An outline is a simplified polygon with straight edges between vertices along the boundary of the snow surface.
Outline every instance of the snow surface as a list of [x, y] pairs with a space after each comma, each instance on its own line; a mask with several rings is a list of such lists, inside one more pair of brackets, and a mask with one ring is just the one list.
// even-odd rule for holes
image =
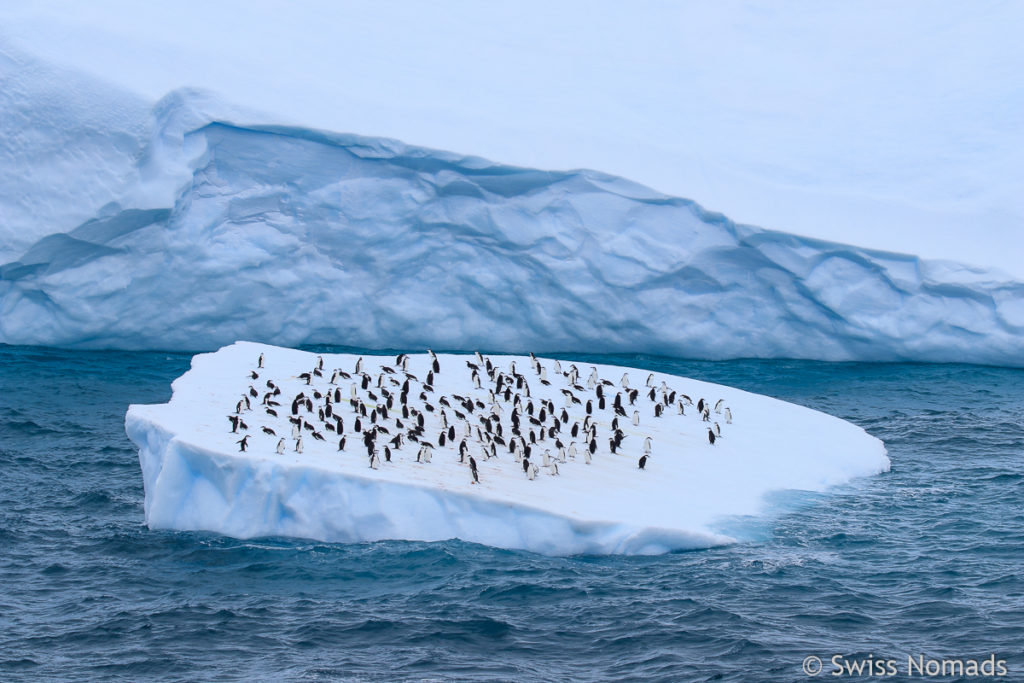
[[[641, 392], [636, 404], [641, 415], [639, 427], [621, 419], [626, 438], [618, 455], [601, 446], [587, 465], [582, 453], [560, 465], [557, 477], [545, 467], [530, 481], [505, 448], [486, 461], [475, 438], [467, 439], [479, 466], [480, 484], [474, 484], [453, 443], [435, 450], [431, 463], [417, 463], [415, 443], [395, 450], [391, 461], [371, 470], [364, 448], [352, 431], [355, 416], [349, 402], [351, 380], [337, 380], [344, 401], [333, 404], [345, 422], [346, 450], [338, 453], [335, 432], [324, 430], [315, 414], [299, 411], [328, 437], [320, 443], [304, 433], [304, 452], [296, 454], [287, 419], [291, 398], [299, 392], [328, 391], [333, 368], [354, 372], [356, 356], [324, 354], [324, 376], [309, 386], [297, 376], [316, 367], [316, 354], [239, 341], [214, 353], [194, 356], [191, 370], [173, 382], [173, 396], [167, 405], [131, 405], [126, 416], [127, 435], [137, 444], [144, 478], [146, 523], [152, 528], [212, 531], [243, 538], [283, 535], [341, 543], [396, 539], [432, 541], [451, 538], [548, 554], [651, 554], [730, 542], [715, 526], [732, 517], [766, 513], [765, 493], [790, 489], [821, 491], [857, 477], [889, 471], [884, 444], [855, 425], [813, 410], [719, 385], [654, 372], [653, 386], [662, 382], [682, 394], [724, 404], [708, 423], [701, 420], [693, 406], [678, 416], [674, 406], [659, 418], [653, 417], [653, 403], [645, 396], [648, 371], [596, 365], [602, 379], [610, 380], [608, 410], [595, 410], [599, 444], [605, 444], [610, 430], [611, 400], [624, 372]], [[435, 378], [424, 438], [433, 442], [440, 429], [440, 396], [459, 394], [490, 406], [486, 376], [482, 389], [473, 389], [467, 364], [474, 356], [439, 354], [440, 371]], [[490, 356], [498, 371], [507, 372], [512, 361], [527, 379], [534, 403], [549, 397], [560, 412], [569, 383], [548, 359], [540, 358], [551, 386], [543, 386], [525, 357]], [[252, 410], [242, 412], [250, 437], [248, 451], [240, 452], [227, 417], [252, 385], [264, 393], [267, 378], [281, 387], [279, 419], [266, 414], [258, 398], [251, 398]], [[364, 356], [363, 371], [376, 379], [382, 364], [395, 366], [393, 357]], [[429, 369], [429, 356], [413, 355], [407, 371], [423, 382]], [[585, 401], [595, 393], [575, 390], [582, 404], [569, 407], [570, 422], [583, 419]], [[645, 435], [652, 436], [652, 454], [644, 471], [637, 466]], [[413, 382], [409, 405], [423, 409], [420, 383]], [[511, 403], [500, 401], [505, 435], [509, 436]], [[711, 446], [705, 432], [716, 421], [723, 436]], [[266, 356], [258, 381], [250, 378], [260, 352]], [[593, 366], [581, 363], [579, 384], [586, 383]], [[463, 425], [450, 410], [446, 411], [461, 438]], [[284, 454], [275, 453], [279, 435], [289, 444]], [[395, 409], [384, 423], [396, 434]], [[366, 390], [357, 389], [360, 398], [374, 406]], [[732, 410], [732, 424], [725, 422], [725, 406]], [[263, 426], [276, 430], [278, 437], [262, 433]], [[539, 447], [531, 460], [540, 465]]]
[[672, 196], [689, 197], [740, 222], [873, 248], [997, 267], [1024, 278], [1024, 251], [1020, 228], [1024, 215], [1024, 130], [1024, 44], [1018, 37], [1024, 14], [1022, 2], [909, 0], [897, 3], [749, 2], [549, 2], [530, 0], [513, 3], [278, 2], [256, 1], [141, 3], [128, 0], [0, 2], [0, 44], [108, 82], [152, 104], [179, 87], [207, 87], [232, 102], [269, 112], [273, 122], [401, 139], [415, 144], [482, 156], [509, 164], [546, 169], [591, 168], [637, 181]]
[[[159, 102], [147, 124], [90, 125], [95, 144], [78, 128], [63, 126], [69, 112], [59, 107], [25, 112], [16, 128], [24, 136], [51, 135], [52, 161], [23, 176], [7, 169], [4, 216], [11, 216], [4, 241], [28, 243], [0, 267], [0, 343], [110, 348], [209, 350], [243, 337], [288, 346], [322, 342], [367, 347], [561, 351], [647, 352], [694, 358], [789, 357], [834, 360], [921, 360], [1021, 365], [1024, 360], [1024, 284], [985, 270], [802, 238], [736, 224], [687, 200], [669, 197], [629, 181], [591, 171], [553, 172], [513, 167], [382, 139], [234, 122], [248, 115], [204, 95], [179, 91]], [[66, 229], [29, 220], [43, 204], [52, 220], [82, 221]], [[109, 103], [92, 102], [99, 111], [136, 102], [113, 93]], [[116, 136], [124, 151], [110, 152], [102, 136]], [[68, 176], [112, 180], [69, 184]]]

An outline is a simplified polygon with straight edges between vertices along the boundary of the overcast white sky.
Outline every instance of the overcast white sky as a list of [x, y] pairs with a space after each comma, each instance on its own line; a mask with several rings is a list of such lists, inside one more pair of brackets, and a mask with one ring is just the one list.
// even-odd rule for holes
[[153, 100], [180, 86], [198, 86], [216, 91], [232, 102], [279, 115], [282, 121], [333, 130], [398, 138], [409, 143], [473, 154], [508, 163], [549, 169], [592, 168], [633, 179], [670, 194], [691, 198], [740, 222], [867, 246], [999, 267], [1024, 277], [1024, 2], [645, 2], [637, 3], [553, 2], [197, 2], [151, 3], [107, 0], [92, 2], [0, 3], [0, 35], [24, 52], [101, 77]]

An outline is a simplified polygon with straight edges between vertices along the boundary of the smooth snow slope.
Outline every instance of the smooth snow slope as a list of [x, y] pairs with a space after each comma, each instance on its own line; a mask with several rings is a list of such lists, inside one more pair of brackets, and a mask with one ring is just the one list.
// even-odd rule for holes
[[590, 171], [560, 173], [516, 168], [387, 140], [271, 126], [240, 126], [217, 121], [208, 100], [178, 92], [159, 103], [131, 190], [70, 231], [48, 234], [0, 269], [0, 339], [2, 343], [125, 348], [209, 349], [243, 336], [287, 346], [318, 342], [380, 347], [518, 350], [644, 351], [696, 358], [791, 357], [833, 360], [923, 360], [1020, 365], [1024, 356], [1024, 285], [978, 270], [739, 226], [686, 200], [668, 197], [626, 180]]
[[175, 2], [41, 0], [0, 5], [0, 40], [44, 60], [105, 79], [152, 103], [178, 87], [212, 88], [230, 101], [273, 113], [275, 122], [386, 137], [539, 169], [591, 168], [631, 179], [670, 195], [689, 197], [740, 222], [868, 247], [1002, 268], [1023, 278], [1024, 157], [1024, 50], [1018, 36], [1024, 17], [1024, 3], [909, 0], [900, 3], [764, 1], [595, 3], [526, 1], [508, 4], [465, 2]]
[[[654, 387], [665, 381], [673, 391], [729, 406], [733, 423], [726, 423], [724, 410], [711, 416], [721, 424], [722, 438], [710, 446], [705, 433], [712, 423], [702, 421], [692, 406], [678, 416], [674, 406], [656, 419], [646, 395], [637, 399], [641, 424], [620, 420], [627, 437], [618, 455], [600, 447], [589, 465], [580, 454], [560, 465], [557, 476], [542, 466], [536, 480], [528, 480], [511, 454], [500, 448], [498, 457], [485, 460], [474, 437], [467, 438], [480, 470], [480, 485], [472, 484], [467, 464], [460, 464], [455, 444], [437, 448], [430, 463], [416, 463], [416, 443], [394, 450], [392, 461], [372, 470], [353, 426], [355, 415], [348, 402], [351, 380], [337, 380], [344, 400], [333, 405], [345, 422], [346, 450], [339, 453], [335, 433], [319, 427], [328, 438], [317, 442], [303, 429], [305, 448], [296, 454], [288, 421], [290, 399], [298, 393], [328, 392], [333, 368], [354, 372], [356, 356], [323, 355], [325, 373], [310, 386], [297, 376], [316, 367], [316, 354], [241, 342], [212, 353], [195, 356], [191, 370], [175, 381], [169, 404], [130, 406], [126, 419], [127, 434], [138, 445], [144, 480], [146, 521], [151, 528], [213, 531], [243, 538], [282, 535], [346, 542], [398, 539], [434, 541], [451, 538], [549, 554], [648, 554], [720, 544], [731, 540], [715, 531], [716, 524], [732, 516], [764, 513], [764, 493], [786, 489], [819, 490], [890, 469], [883, 443], [852, 424], [812, 410], [724, 386], [655, 373]], [[461, 394], [488, 406], [469, 416], [473, 423], [492, 405], [486, 387], [474, 390], [466, 364], [473, 356], [442, 355], [430, 398], [436, 410], [428, 412], [424, 440], [437, 441], [442, 395]], [[279, 418], [266, 414], [257, 397], [243, 414], [250, 436], [248, 451], [241, 453], [226, 417], [253, 384], [263, 393], [268, 378], [281, 387]], [[560, 411], [564, 403], [562, 390], [571, 386], [549, 360], [541, 359], [551, 386], [542, 385], [525, 357], [491, 356], [497, 369], [506, 373], [512, 360], [527, 378], [533, 403], [549, 397]], [[608, 410], [594, 409], [600, 443], [605, 443], [613, 414], [610, 403], [624, 371], [644, 394], [647, 371], [596, 365], [602, 379], [611, 380]], [[375, 378], [384, 364], [399, 368], [393, 392], [405, 378], [393, 357], [366, 356], [362, 371]], [[426, 354], [412, 357], [407, 371], [423, 382], [430, 367]], [[645, 434], [652, 436], [652, 455], [644, 471], [637, 468]], [[423, 411], [422, 386], [414, 380], [408, 404]], [[381, 392], [372, 382], [368, 390], [355, 390], [373, 408]], [[500, 400], [506, 437], [509, 433], [512, 404]], [[571, 421], [584, 420], [583, 404], [567, 406]], [[397, 407], [388, 418], [377, 421], [396, 434]], [[249, 378], [262, 352], [266, 360], [257, 380]], [[316, 399], [312, 414], [302, 408], [300, 415], [318, 425]], [[592, 365], [580, 365], [580, 385], [587, 381]], [[274, 448], [282, 435], [289, 446], [280, 456]], [[464, 438], [452, 404], [448, 417]], [[261, 427], [275, 429], [277, 437], [262, 433]], [[574, 392], [585, 401], [593, 392]], [[531, 460], [540, 466], [539, 447]]]

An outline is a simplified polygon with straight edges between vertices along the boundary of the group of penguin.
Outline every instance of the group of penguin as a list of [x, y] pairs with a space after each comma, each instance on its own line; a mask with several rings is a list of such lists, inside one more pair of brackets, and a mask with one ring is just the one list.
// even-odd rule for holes
[[[720, 424], [712, 419], [712, 411], [727, 424], [732, 424], [732, 410], [719, 399], [713, 407], [701, 397], [695, 405], [690, 397], [669, 387], [663, 380], [657, 386], [652, 372], [643, 387], [632, 388], [626, 371], [616, 387], [593, 367], [584, 383], [575, 363], [563, 368], [558, 360], [551, 361], [552, 376], [557, 383], [565, 404], [557, 407], [552, 399], [531, 396], [531, 380], [545, 387], [553, 386], [546, 366], [530, 353], [531, 376], [518, 372], [514, 359], [504, 371], [478, 352], [464, 362], [470, 378], [468, 395], [455, 394], [439, 395], [433, 387], [442, 370], [438, 357], [429, 349], [427, 369], [422, 379], [409, 371], [410, 355], [400, 353], [391, 364], [370, 372], [361, 356], [350, 373], [340, 368], [325, 370], [323, 357], [319, 355], [313, 368], [293, 378], [302, 382], [300, 390], [288, 399], [275, 379], [265, 376], [265, 355], [260, 353], [255, 367], [248, 372], [249, 386], [227, 417], [233, 433], [245, 433], [236, 443], [244, 453], [250, 446], [246, 414], [262, 414], [260, 422], [287, 419], [291, 435], [278, 434], [281, 425], [259, 427], [263, 434], [276, 441], [275, 453], [284, 455], [289, 445], [296, 454], [304, 451], [304, 436], [322, 442], [337, 439], [337, 451], [346, 452], [349, 436], [361, 440], [370, 468], [377, 469], [407, 444], [417, 445], [417, 463], [431, 463], [435, 448], [457, 447], [459, 463], [468, 464], [472, 484], [481, 483], [477, 455], [485, 461], [507, 452], [521, 467], [526, 479], [535, 480], [543, 466], [551, 476], [559, 475], [559, 465], [581, 457], [588, 466], [599, 451], [599, 424], [606, 424], [607, 451], [619, 455], [627, 435], [620, 420], [640, 426], [642, 408], [655, 420], [671, 409], [684, 416], [689, 405], [707, 425], [707, 440], [712, 446], [722, 435]], [[643, 471], [652, 455], [652, 438], [645, 435], [637, 467]]]

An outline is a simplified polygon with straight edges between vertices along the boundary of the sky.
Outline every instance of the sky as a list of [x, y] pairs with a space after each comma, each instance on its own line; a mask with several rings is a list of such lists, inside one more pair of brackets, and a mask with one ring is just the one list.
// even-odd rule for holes
[[0, 1], [0, 39], [37, 58], [85, 72], [154, 102], [171, 90], [189, 86], [212, 90], [230, 102], [274, 115], [284, 123], [400, 139], [408, 143], [481, 156], [503, 163], [547, 169], [590, 168], [632, 179], [665, 193], [688, 198], [743, 223], [864, 246], [994, 267], [1024, 278], [1024, 54], [1022, 2], [667, 2], [333, 2], [181, 1], [170, 3], [44, 1], [31, 3]]

